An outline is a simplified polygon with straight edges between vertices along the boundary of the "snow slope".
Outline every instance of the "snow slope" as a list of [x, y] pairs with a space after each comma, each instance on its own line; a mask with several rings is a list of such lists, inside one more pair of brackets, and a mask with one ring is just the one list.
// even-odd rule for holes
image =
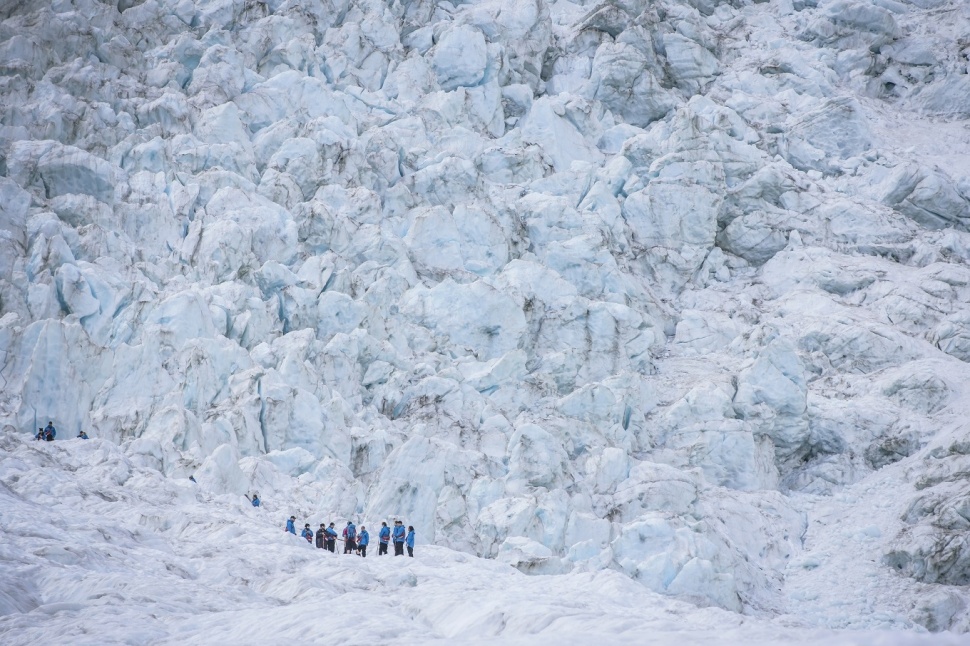
[[[969, 5], [957, 0], [619, 0], [615, 2], [289, 0], [25, 0], [0, 6], [0, 412], [11, 522], [1, 525], [13, 574], [0, 583], [7, 625], [24, 633], [71, 626], [102, 598], [116, 625], [92, 615], [91, 641], [124, 634], [138, 605], [161, 604], [157, 620], [204, 605], [206, 616], [227, 609], [204, 591], [212, 585], [240, 603], [285, 607], [290, 619], [257, 626], [262, 630], [306, 630], [301, 595], [318, 596], [288, 582], [300, 566], [327, 568], [328, 559], [304, 552], [285, 572], [258, 548], [277, 541], [280, 519], [407, 518], [434, 559], [405, 566], [436, 583], [413, 589], [428, 600], [374, 620], [373, 631], [431, 626], [426, 637], [495, 630], [509, 614], [508, 640], [541, 627], [562, 637], [639, 630], [641, 620], [664, 632], [667, 610], [684, 618], [677, 630], [752, 627], [751, 639], [818, 639], [806, 629], [891, 629], [888, 639], [916, 639], [908, 631], [967, 631], [970, 575], [970, 398], [970, 156]], [[533, 617], [518, 609], [523, 597], [499, 593], [493, 615], [476, 615], [473, 584], [491, 573], [512, 577], [546, 608]], [[31, 506], [59, 510], [85, 549], [33, 545]], [[374, 580], [409, 588], [382, 566], [357, 564], [338, 572], [350, 601]], [[563, 591], [585, 584], [613, 602], [581, 600], [580, 617], [608, 611], [615, 624], [568, 623]], [[144, 577], [146, 592], [111, 598], [140, 568], [142, 549], [176, 554]], [[202, 617], [179, 634], [159, 625], [139, 640], [187, 639], [206, 630], [255, 630]], [[53, 447], [26, 440], [49, 419], [61, 430]], [[256, 489], [268, 503], [259, 516], [239, 504]], [[220, 532], [251, 547], [226, 556]], [[644, 615], [614, 614], [631, 594]], [[457, 619], [444, 617], [457, 596], [470, 605]], [[70, 439], [81, 429], [95, 438], [85, 445]]]
[[[30, 644], [56, 637], [73, 644], [280, 643], [287, 641], [404, 641], [408, 643], [584, 643], [603, 634], [636, 643], [679, 644], [739, 643], [852, 644], [960, 644], [964, 637], [867, 630], [839, 633], [811, 627], [813, 622], [787, 617], [772, 621], [755, 619], [715, 608], [703, 609], [658, 595], [613, 570], [548, 576], [528, 576], [507, 565], [435, 546], [417, 546], [415, 559], [369, 556], [365, 559], [317, 550], [298, 537], [279, 531], [285, 514], [268, 506], [255, 510], [242, 497], [207, 493], [188, 480], [172, 480], [151, 469], [134, 466], [118, 447], [104, 440], [33, 443], [11, 434], [2, 435], [5, 457], [0, 475], [5, 549], [0, 569], [4, 583], [0, 629], [4, 644]], [[317, 514], [307, 519], [313, 523], [330, 517]]]

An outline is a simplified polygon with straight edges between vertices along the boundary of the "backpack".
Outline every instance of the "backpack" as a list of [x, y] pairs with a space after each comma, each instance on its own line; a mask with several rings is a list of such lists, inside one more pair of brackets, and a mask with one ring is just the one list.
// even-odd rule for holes
[[356, 530], [355, 526], [351, 525], [350, 525], [346, 528], [347, 534], [347, 538], [351, 540], [355, 539], [356, 537]]

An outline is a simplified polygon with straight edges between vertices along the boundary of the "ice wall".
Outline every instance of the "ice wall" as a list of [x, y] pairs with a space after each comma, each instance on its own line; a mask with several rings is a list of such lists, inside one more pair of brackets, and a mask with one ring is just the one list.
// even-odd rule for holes
[[[27, 434], [51, 418], [67, 436], [81, 429], [121, 445], [135, 462], [225, 493], [303, 491], [302, 504], [346, 516], [405, 515], [430, 542], [505, 560], [534, 573], [615, 568], [656, 591], [738, 611], [771, 612], [783, 608], [785, 572], [807, 535], [803, 496], [832, 494], [902, 460], [900, 488], [914, 502], [898, 535], [884, 537], [885, 567], [913, 577], [913, 595], [947, 594], [945, 608], [967, 604], [966, 592], [920, 588], [916, 584], [966, 585], [970, 545], [952, 538], [967, 528], [964, 458], [970, 349], [970, 147], [966, 33], [970, 8], [957, 0], [684, 0], [595, 2], [492, 0], [474, 3], [287, 0], [54, 1], [13, 3], [0, 11], [0, 422]], [[947, 629], [959, 613], [940, 611], [921, 623]]]

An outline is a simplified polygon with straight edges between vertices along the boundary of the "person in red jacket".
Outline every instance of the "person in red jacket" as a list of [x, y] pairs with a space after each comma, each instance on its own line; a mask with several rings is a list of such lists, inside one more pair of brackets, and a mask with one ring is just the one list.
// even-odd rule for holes
[[348, 521], [346, 526], [343, 531], [345, 543], [344, 554], [355, 553], [356, 547], [357, 531], [355, 526], [352, 521]]

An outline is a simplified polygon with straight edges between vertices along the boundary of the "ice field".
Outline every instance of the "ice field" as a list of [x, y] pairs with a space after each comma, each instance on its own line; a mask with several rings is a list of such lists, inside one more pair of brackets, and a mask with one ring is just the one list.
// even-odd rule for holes
[[[486, 0], [482, 2], [343, 0], [7, 0], [0, 10], [0, 643], [280, 643], [288, 640], [586, 644], [608, 636], [634, 643], [963, 644], [970, 628], [970, 6], [961, 0]], [[418, 533], [415, 559], [330, 555], [281, 530], [291, 513], [302, 523], [366, 524], [374, 541], [380, 521], [401, 518]], [[31, 439], [50, 420], [59, 430], [54, 443]], [[256, 490], [265, 504], [254, 510], [244, 497]]]

